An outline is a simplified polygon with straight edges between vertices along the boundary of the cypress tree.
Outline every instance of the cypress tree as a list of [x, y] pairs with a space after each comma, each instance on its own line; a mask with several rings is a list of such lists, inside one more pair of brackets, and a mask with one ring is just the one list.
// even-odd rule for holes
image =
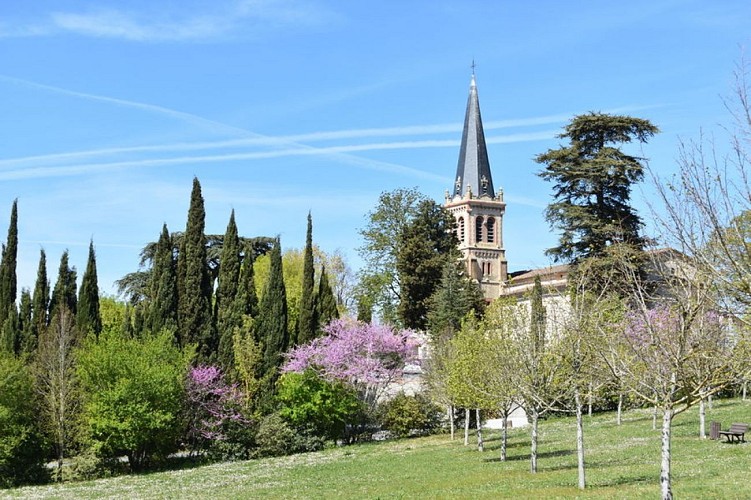
[[0, 325], [4, 325], [6, 319], [9, 313], [11, 305], [15, 310], [15, 305], [17, 290], [17, 277], [16, 273], [17, 261], [18, 238], [17, 217], [17, 200], [13, 201], [6, 245], [4, 246], [0, 263]]
[[279, 238], [277, 238], [276, 243], [270, 252], [270, 266], [268, 279], [260, 301], [258, 319], [256, 326], [256, 340], [263, 345], [264, 351], [262, 365], [263, 375], [273, 383], [277, 376], [277, 369], [282, 361], [282, 355], [289, 346], [289, 336], [287, 326], [287, 308], [286, 291], [283, 278], [282, 258]]
[[5, 320], [0, 331], [0, 344], [5, 351], [16, 355], [20, 352], [20, 333], [18, 312], [14, 304], [7, 308], [7, 312]]
[[50, 298], [50, 284], [47, 276], [46, 259], [45, 250], [40, 250], [40, 258], [38, 267], [37, 278], [32, 299], [33, 331], [34, 336], [37, 340], [40, 334], [45, 331], [49, 323], [48, 318], [48, 313]]
[[19, 350], [21, 354], [32, 354], [36, 349], [37, 343], [37, 339], [35, 335], [32, 311], [32, 299], [30, 291], [24, 287], [21, 292], [21, 296], [19, 312], [19, 330], [20, 334], [19, 345]]
[[485, 304], [482, 293], [477, 283], [466, 275], [464, 264], [453, 260], [445, 263], [443, 268], [441, 281], [437, 289], [428, 302], [427, 326], [434, 340], [444, 340], [452, 338], [460, 330], [463, 321], [472, 310], [477, 317], [483, 312]]
[[215, 316], [217, 332], [219, 338], [218, 353], [218, 360], [221, 367], [226, 371], [231, 370], [233, 366], [233, 354], [234, 348], [233, 341], [235, 328], [242, 325], [242, 313], [236, 309], [235, 301], [238, 293], [241, 267], [240, 243], [235, 218], [235, 212], [232, 210], [224, 238], [219, 270], [215, 304]]
[[538, 275], [535, 279], [530, 299], [531, 301], [531, 330], [532, 344], [535, 355], [542, 352], [545, 346], [546, 316], [546, 309], [543, 302], [543, 291], [540, 278]]
[[102, 328], [102, 323], [100, 311], [98, 282], [95, 251], [92, 240], [90, 242], [87, 265], [83, 275], [78, 297], [78, 303], [76, 317], [76, 324], [82, 335], [87, 335], [92, 332], [97, 338]]
[[201, 192], [201, 187], [198, 179], [194, 177], [186, 228], [183, 240], [182, 253], [177, 257], [183, 261], [184, 269], [184, 292], [178, 296], [178, 314], [179, 326], [183, 340], [182, 344], [197, 343], [198, 351], [198, 362], [209, 363], [216, 355], [218, 342], [215, 337], [212, 318], [211, 300], [212, 292], [206, 257], [205, 218], [204, 201]]
[[165, 328], [173, 331], [177, 336], [177, 314], [178, 300], [176, 266], [173, 250], [173, 243], [166, 224], [164, 224], [156, 248], [151, 280], [151, 299], [148, 324], [152, 332], [156, 333]]
[[321, 272], [318, 289], [316, 296], [316, 317], [318, 325], [326, 325], [331, 321], [339, 318], [339, 314], [335, 297], [329, 281], [325, 266], [323, 266]]
[[302, 344], [306, 343], [314, 338], [318, 329], [318, 325], [316, 319], [315, 305], [316, 305], [314, 289], [314, 267], [312, 241], [312, 217], [309, 211], [307, 223], [307, 228], [306, 241], [303, 258], [302, 289], [299, 310], [296, 327], [296, 337], [292, 343], [295, 344]]
[[69, 267], [69, 256], [67, 248], [61, 256], [57, 281], [53, 289], [50, 304], [50, 309], [49, 318], [53, 318], [60, 307], [64, 305], [68, 312], [75, 317], [77, 310], [76, 284], [77, 274], [75, 267]]
[[238, 290], [235, 301], [236, 305], [236, 309], [240, 312], [241, 316], [249, 316], [255, 318], [258, 314], [259, 303], [255, 285], [254, 268], [255, 257], [253, 250], [253, 246], [251, 242], [247, 242], [245, 246], [239, 281]]

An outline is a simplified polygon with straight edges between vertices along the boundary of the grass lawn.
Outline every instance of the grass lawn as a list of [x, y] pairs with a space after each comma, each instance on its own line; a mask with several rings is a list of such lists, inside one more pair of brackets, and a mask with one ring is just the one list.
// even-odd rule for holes
[[[217, 464], [189, 469], [119, 477], [102, 480], [1, 491], [3, 497], [26, 498], [413, 498], [659, 498], [660, 432], [652, 430], [651, 412], [647, 410], [626, 411], [622, 426], [615, 425], [613, 413], [584, 418], [588, 488], [584, 491], [578, 490], [575, 439], [575, 422], [573, 418], [553, 418], [540, 422], [539, 473], [529, 473], [529, 439], [526, 430], [518, 429], [510, 432], [507, 462], [499, 462], [499, 434], [494, 431], [486, 432], [486, 451], [480, 454], [474, 446], [464, 447], [460, 436], [453, 442], [445, 435], [339, 448], [287, 457]], [[676, 416], [673, 429], [673, 490], [676, 498], [751, 498], [751, 444], [734, 445], [698, 438], [698, 409]], [[713, 410], [707, 410], [707, 433], [710, 419], [720, 421], [725, 429], [733, 422], [751, 422], [751, 401], [727, 400], [715, 402]]]

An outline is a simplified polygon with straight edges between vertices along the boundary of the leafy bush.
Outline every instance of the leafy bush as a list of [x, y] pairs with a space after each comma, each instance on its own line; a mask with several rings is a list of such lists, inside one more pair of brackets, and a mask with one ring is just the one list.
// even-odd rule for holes
[[317, 436], [312, 435], [304, 431], [297, 432], [283, 419], [279, 413], [272, 413], [264, 418], [260, 423], [256, 436], [256, 456], [261, 457], [280, 456], [309, 451], [317, 451], [323, 449], [324, 445], [323, 439]]
[[26, 366], [12, 355], [3, 351], [0, 355], [0, 487], [8, 487], [20, 484], [38, 482], [46, 479], [47, 472], [43, 465], [43, 441], [37, 424], [38, 420], [33, 389], [33, 380]]
[[329, 381], [321, 377], [312, 368], [300, 373], [289, 372], [283, 375], [280, 379], [277, 386], [277, 399], [281, 404], [280, 415], [296, 429], [300, 432], [314, 435], [326, 439], [340, 439], [344, 434], [346, 424], [355, 420], [362, 410], [362, 405], [355, 390], [340, 381]]
[[184, 393], [184, 379], [192, 353], [183, 353], [174, 345], [172, 332], [165, 331], [157, 335], [140, 338], [126, 338], [116, 333], [101, 334], [98, 341], [92, 338], [78, 354], [78, 373], [84, 396], [82, 412], [85, 432], [92, 446], [108, 457], [127, 455], [132, 470], [141, 470], [155, 459], [164, 457], [176, 449], [181, 431], [181, 412]]
[[439, 409], [425, 397], [421, 395], [409, 396], [402, 392], [382, 404], [379, 411], [382, 427], [397, 437], [408, 437], [415, 432], [421, 434], [432, 432], [440, 425], [441, 413]]

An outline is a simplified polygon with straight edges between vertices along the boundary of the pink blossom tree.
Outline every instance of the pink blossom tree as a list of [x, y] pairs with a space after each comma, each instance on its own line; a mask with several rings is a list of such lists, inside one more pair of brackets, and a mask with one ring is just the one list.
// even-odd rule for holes
[[186, 385], [186, 411], [188, 415], [187, 442], [192, 449], [210, 448], [212, 444], [227, 440], [227, 426], [233, 423], [240, 423], [245, 420], [239, 410], [242, 402], [242, 396], [235, 383], [231, 385], [226, 383], [222, 370], [216, 366], [208, 365], [200, 365], [189, 370]]
[[390, 326], [365, 323], [346, 318], [332, 321], [324, 329], [325, 335], [295, 348], [288, 353], [286, 362], [282, 369], [283, 372], [303, 372], [308, 369], [312, 369], [325, 379], [342, 381], [356, 389], [362, 400], [372, 408], [387, 386], [401, 374], [405, 364], [415, 362], [418, 345], [411, 330], [396, 330]]

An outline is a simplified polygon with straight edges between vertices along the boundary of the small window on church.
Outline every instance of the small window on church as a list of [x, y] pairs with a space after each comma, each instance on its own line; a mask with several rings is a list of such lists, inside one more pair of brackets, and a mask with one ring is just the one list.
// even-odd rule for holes
[[464, 242], [465, 238], [465, 222], [463, 217], [460, 217], [457, 221], [457, 237], [460, 242]]
[[481, 216], [476, 218], [475, 225], [475, 230], [476, 232], [475, 237], [475, 241], [477, 242], [481, 242], [483, 238], [482, 237], [482, 232], [484, 219]]
[[486, 223], [487, 229], [487, 240], [490, 244], [494, 242], [494, 220], [493, 218], [489, 218]]

